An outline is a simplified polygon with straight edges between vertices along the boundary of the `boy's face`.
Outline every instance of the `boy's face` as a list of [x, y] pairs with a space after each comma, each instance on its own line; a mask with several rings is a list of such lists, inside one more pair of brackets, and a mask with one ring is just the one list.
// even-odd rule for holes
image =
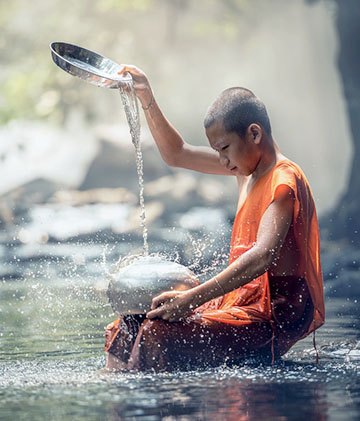
[[260, 160], [260, 149], [257, 141], [255, 141], [249, 130], [242, 139], [236, 132], [227, 132], [224, 128], [222, 122], [216, 122], [205, 130], [211, 147], [219, 153], [220, 163], [228, 169], [235, 175], [241, 175], [248, 176], [254, 172]]

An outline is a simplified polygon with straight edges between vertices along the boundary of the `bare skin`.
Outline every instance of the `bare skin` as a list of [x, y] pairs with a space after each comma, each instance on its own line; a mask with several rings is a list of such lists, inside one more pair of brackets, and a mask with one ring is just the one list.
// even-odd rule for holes
[[126, 366], [127, 364], [119, 359], [115, 356], [110, 353], [106, 352], [106, 361], [105, 370], [110, 371], [115, 371], [117, 372], [122, 370], [126, 370]]
[[[251, 124], [242, 139], [234, 132], [226, 132], [221, 122], [216, 122], [205, 131], [211, 147], [193, 146], [185, 142], [177, 131], [164, 116], [155, 99], [147, 77], [141, 70], [133, 66], [124, 65], [119, 72], [121, 74], [129, 72], [133, 78], [135, 91], [143, 107], [150, 130], [164, 160], [170, 166], [181, 167], [205, 173], [236, 176], [239, 188], [238, 210], [242, 206], [255, 183], [275, 165], [286, 158], [280, 153], [273, 139], [257, 124]], [[167, 291], [152, 300], [152, 309], [146, 314], [149, 319], [159, 318], [171, 322], [179, 321], [200, 305], [244, 285], [267, 271], [274, 276], [283, 276], [292, 275], [291, 269], [296, 258], [296, 250], [291, 249], [292, 219], [294, 207], [294, 198], [292, 190], [283, 185], [279, 190], [276, 199], [270, 205], [262, 217], [258, 231], [256, 245], [237, 259], [217, 276], [188, 291]]]

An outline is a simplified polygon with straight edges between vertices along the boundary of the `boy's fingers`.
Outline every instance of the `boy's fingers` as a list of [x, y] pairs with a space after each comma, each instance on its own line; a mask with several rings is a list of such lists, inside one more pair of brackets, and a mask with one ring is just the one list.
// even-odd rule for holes
[[164, 292], [160, 294], [152, 299], [152, 302], [151, 309], [155, 309], [156, 308], [160, 305], [164, 305], [167, 302], [172, 302], [173, 300], [174, 299], [170, 296], [169, 298], [168, 292]]
[[160, 307], [155, 309], [148, 312], [146, 315], [147, 318], [150, 319], [160, 318], [165, 321], [171, 322], [175, 322], [183, 319], [180, 317], [172, 310], [173, 311], [167, 309], [167, 307], [162, 306]]
[[146, 317], [150, 319], [159, 318], [163, 318], [163, 315], [167, 312], [165, 311], [164, 311], [163, 307], [162, 307], [149, 311], [146, 315]]
[[156, 311], [154, 310], [152, 310], [147, 313], [146, 314], [146, 318], [151, 319], [155, 317], [156, 317]]
[[157, 296], [152, 299], [151, 309], [153, 310], [159, 306], [163, 301], [163, 297], [161, 296], [164, 294], [161, 294]]
[[[121, 65], [117, 73], [117, 74], [124, 75], [129, 72], [130, 69], [129, 68], [127, 65]], [[131, 71], [130, 72], [131, 74]]]
[[119, 69], [117, 73], [119, 74], [123, 74], [128, 72], [135, 75], [140, 73], [138, 68], [135, 66], [125, 64], [121, 64]]

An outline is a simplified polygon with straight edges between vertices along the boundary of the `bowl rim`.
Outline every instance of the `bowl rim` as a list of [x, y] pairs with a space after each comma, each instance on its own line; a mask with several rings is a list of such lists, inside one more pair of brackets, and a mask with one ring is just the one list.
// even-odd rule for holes
[[[97, 56], [101, 59], [105, 59], [118, 66], [121, 66], [117, 63], [107, 57], [100, 54], [94, 51], [78, 45], [70, 43], [59, 41], [52, 41], [49, 45], [52, 54], [62, 61], [74, 67], [79, 70], [83, 73], [87, 73], [95, 76], [100, 77], [116, 82], [127, 81], [131, 81], [132, 79], [131, 75], [126, 76], [110, 77], [109, 78], [110, 74], [106, 73], [98, 72], [98, 73], [88, 70], [83, 69], [67, 59], [62, 55], [55, 50], [55, 46], [58, 45], [70, 46], [90, 53]], [[61, 68], [66, 71], [62, 66]]]

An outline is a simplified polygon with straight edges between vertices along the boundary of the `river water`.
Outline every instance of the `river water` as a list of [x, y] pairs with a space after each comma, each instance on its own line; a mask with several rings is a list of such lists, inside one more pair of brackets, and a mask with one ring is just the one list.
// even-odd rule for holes
[[360, 416], [360, 340], [358, 304], [354, 300], [332, 299], [327, 301], [327, 323], [317, 332], [316, 339], [321, 361], [316, 365], [311, 339], [302, 340], [275, 366], [259, 365], [252, 361], [245, 361], [243, 365], [235, 368], [221, 367], [205, 371], [165, 374], [105, 374], [100, 371], [104, 367], [103, 340], [104, 328], [115, 316], [108, 304], [100, 300], [92, 290], [99, 277], [96, 273], [84, 275], [73, 270], [58, 272], [64, 262], [48, 264], [46, 276], [39, 276], [44, 270], [41, 262], [37, 271], [29, 271], [27, 277], [22, 280], [3, 281], [0, 286], [0, 420], [132, 420], [318, 420], [357, 420]]

